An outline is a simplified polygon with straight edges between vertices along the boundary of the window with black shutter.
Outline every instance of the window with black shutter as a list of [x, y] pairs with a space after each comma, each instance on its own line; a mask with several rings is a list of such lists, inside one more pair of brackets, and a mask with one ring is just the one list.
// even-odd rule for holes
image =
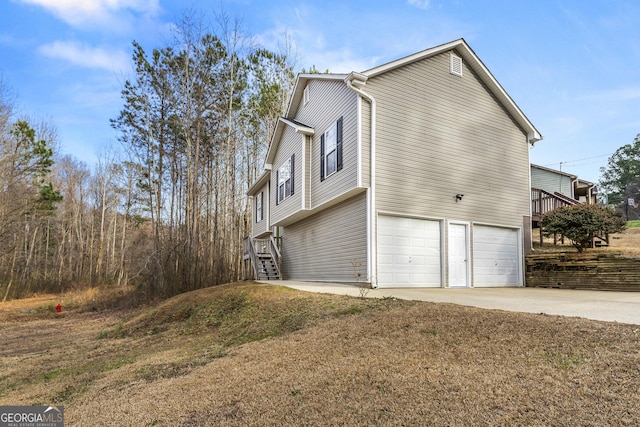
[[294, 181], [295, 155], [293, 155], [284, 162], [276, 172], [277, 189], [276, 200], [276, 204], [277, 204], [294, 194]]
[[343, 151], [343, 129], [343, 119], [342, 117], [321, 135], [320, 158], [320, 179], [322, 181], [333, 174], [342, 169], [343, 165], [342, 155]]

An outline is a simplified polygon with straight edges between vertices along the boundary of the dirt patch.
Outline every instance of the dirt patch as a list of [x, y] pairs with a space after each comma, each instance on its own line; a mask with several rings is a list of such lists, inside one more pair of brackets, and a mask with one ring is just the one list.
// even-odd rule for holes
[[[559, 426], [640, 425], [640, 353], [638, 349], [640, 327], [579, 319], [486, 310], [450, 305], [388, 299], [371, 301], [339, 296], [312, 294], [264, 285], [234, 285], [185, 295], [133, 315], [125, 314], [66, 312], [64, 316], [4, 318], [0, 322], [0, 404], [64, 404], [67, 426], [101, 425], [172, 426], [225, 425], [551, 425]], [[260, 326], [267, 319], [281, 319], [272, 325]]]

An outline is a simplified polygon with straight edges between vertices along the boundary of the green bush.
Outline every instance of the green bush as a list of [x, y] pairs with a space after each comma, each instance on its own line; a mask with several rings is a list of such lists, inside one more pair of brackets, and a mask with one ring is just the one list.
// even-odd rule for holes
[[542, 219], [542, 225], [545, 235], [560, 234], [571, 240], [572, 244], [580, 253], [586, 248], [591, 247], [594, 235], [598, 233], [615, 233], [623, 231], [626, 227], [626, 223], [617, 212], [597, 205], [578, 204], [570, 206], [559, 208], [545, 215]]

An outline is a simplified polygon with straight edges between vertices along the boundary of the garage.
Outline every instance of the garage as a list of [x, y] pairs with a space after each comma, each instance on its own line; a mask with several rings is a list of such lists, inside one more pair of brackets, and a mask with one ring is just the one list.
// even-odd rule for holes
[[519, 229], [474, 225], [473, 230], [473, 273], [475, 287], [495, 287], [522, 286], [522, 280], [520, 258]]
[[382, 288], [387, 287], [441, 287], [441, 226], [439, 221], [383, 215], [379, 215], [378, 220], [378, 286]]

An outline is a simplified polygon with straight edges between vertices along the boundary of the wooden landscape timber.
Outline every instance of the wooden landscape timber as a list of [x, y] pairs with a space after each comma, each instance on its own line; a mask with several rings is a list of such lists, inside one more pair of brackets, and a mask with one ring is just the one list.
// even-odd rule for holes
[[606, 251], [590, 251], [582, 253], [570, 252], [563, 252], [532, 254], [526, 257], [526, 286], [565, 289], [600, 290], [619, 291], [640, 291], [640, 258], [632, 258], [620, 252]]

